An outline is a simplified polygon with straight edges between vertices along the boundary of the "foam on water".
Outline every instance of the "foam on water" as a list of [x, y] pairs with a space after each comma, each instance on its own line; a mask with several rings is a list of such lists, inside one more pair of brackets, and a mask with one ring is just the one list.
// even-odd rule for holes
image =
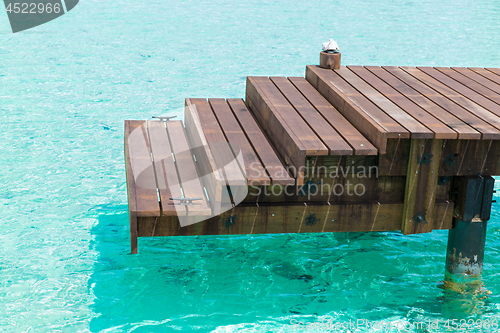
[[0, 17], [0, 331], [12, 332], [95, 331], [113, 332], [190, 331], [240, 332], [293, 331], [292, 320], [301, 321], [418, 321], [456, 319], [500, 319], [500, 256], [499, 210], [495, 207], [488, 230], [483, 283], [493, 293], [486, 299], [476, 295], [447, 294], [437, 286], [443, 278], [447, 231], [439, 231], [424, 235], [404, 236], [399, 233], [223, 236], [140, 239], [140, 255], [129, 255], [128, 215], [123, 155], [123, 119], [145, 119], [161, 113], [181, 114], [185, 97], [243, 97], [246, 75], [303, 75], [305, 65], [317, 63], [322, 42], [334, 37], [341, 49], [343, 65], [424, 65], [500, 67], [500, 4], [495, 1], [320, 1], [312, 2], [284, 1], [107, 1], [83, 0], [69, 13], [49, 23], [21, 33], [12, 34], [4, 11]]

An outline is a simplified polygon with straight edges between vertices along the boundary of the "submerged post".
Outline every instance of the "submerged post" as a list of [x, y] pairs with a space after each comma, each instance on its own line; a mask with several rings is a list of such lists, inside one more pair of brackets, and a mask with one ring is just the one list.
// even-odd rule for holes
[[483, 268], [483, 263], [486, 235], [486, 228], [490, 215], [492, 200], [494, 180], [491, 176], [475, 176], [471, 177], [456, 177], [453, 184], [453, 194], [455, 205], [453, 225], [449, 232], [446, 260], [446, 280], [452, 283], [455, 277], [457, 281], [464, 282], [461, 278], [477, 278], [481, 275]]

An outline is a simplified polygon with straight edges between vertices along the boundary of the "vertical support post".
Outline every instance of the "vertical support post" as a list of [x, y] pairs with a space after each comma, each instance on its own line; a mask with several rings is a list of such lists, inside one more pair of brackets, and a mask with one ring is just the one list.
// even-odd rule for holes
[[410, 234], [432, 232], [434, 223], [434, 209], [436, 197], [439, 166], [443, 140], [429, 139], [412, 139], [408, 164], [402, 225], [402, 231], [405, 235]]
[[138, 240], [137, 219], [137, 215], [135, 212], [129, 211], [130, 234], [131, 248], [131, 254], [137, 254], [138, 252]]
[[476, 221], [466, 222], [454, 217], [453, 226], [449, 231], [448, 243], [446, 261], [446, 271], [452, 275], [473, 276], [478, 276], [482, 274], [485, 243], [486, 237], [486, 229], [487, 221]]
[[467, 177], [455, 177], [453, 184], [453, 196], [455, 203], [453, 225], [449, 232], [446, 260], [446, 280], [453, 282], [453, 278], [476, 278], [481, 275], [483, 268], [483, 263], [486, 235], [487, 222], [490, 217], [494, 183], [494, 179], [489, 176], [469, 176]]

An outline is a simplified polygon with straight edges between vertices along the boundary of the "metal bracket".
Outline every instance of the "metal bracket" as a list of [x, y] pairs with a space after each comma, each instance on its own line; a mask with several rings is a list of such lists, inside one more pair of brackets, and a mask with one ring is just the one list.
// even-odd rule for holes
[[466, 222], [484, 221], [488, 221], [490, 218], [491, 207], [494, 187], [494, 179], [490, 176], [464, 176], [462, 177], [457, 177], [454, 181], [452, 190], [450, 192], [455, 203], [455, 207], [454, 212], [456, 217]]
[[167, 122], [171, 119], [178, 117], [176, 116], [152, 116], [152, 118], [157, 119], [161, 121], [165, 121], [164, 120]]
[[168, 198], [171, 200], [175, 200], [179, 201], [178, 205], [192, 205], [194, 204], [193, 201], [201, 200], [204, 198]]

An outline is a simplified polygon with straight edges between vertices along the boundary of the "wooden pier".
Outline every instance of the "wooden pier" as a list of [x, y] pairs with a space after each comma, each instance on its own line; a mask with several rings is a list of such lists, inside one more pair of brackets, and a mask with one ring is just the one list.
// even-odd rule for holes
[[[306, 67], [305, 77], [247, 77], [246, 99], [186, 99], [184, 120], [125, 120], [125, 150], [130, 219], [132, 253], [137, 253], [137, 237], [161, 236], [401, 230], [405, 234], [430, 232], [434, 229], [451, 229], [455, 218], [486, 221], [489, 217], [493, 187], [492, 175], [500, 175], [500, 68], [458, 68], [349, 66], [333, 69], [310, 65]], [[481, 198], [481, 203], [469, 198], [472, 187], [474, 196]]]

